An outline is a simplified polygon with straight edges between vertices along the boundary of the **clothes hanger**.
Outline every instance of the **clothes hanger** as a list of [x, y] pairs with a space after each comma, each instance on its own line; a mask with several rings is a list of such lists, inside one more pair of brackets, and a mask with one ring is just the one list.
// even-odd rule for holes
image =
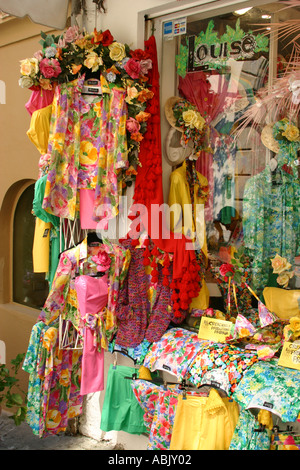
[[94, 231], [90, 231], [92, 232], [88, 232], [87, 237], [87, 244], [90, 246], [95, 246], [95, 244], [102, 244], [103, 242], [102, 238]]

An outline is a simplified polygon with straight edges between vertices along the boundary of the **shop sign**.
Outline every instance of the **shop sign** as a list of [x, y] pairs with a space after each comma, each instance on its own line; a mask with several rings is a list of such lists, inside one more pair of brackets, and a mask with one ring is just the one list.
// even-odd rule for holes
[[176, 62], [178, 74], [184, 77], [187, 71], [190, 72], [200, 70], [215, 69], [226, 68], [226, 63], [230, 57], [235, 60], [253, 60], [257, 56], [263, 52], [268, 52], [269, 48], [269, 39], [263, 34], [256, 34], [251, 31], [245, 32], [240, 26], [240, 19], [238, 19], [235, 24], [234, 28], [228, 25], [226, 27], [226, 32], [220, 36], [218, 32], [214, 30], [214, 20], [210, 21], [206, 30], [201, 32], [198, 36], [189, 36], [187, 39], [187, 45], [181, 44], [180, 49], [180, 53], [176, 58]]
[[226, 342], [226, 338], [233, 335], [234, 324], [232, 322], [203, 316], [201, 319], [198, 335], [198, 338], [212, 341], [222, 343]]
[[300, 344], [296, 343], [289, 342], [285, 342], [283, 345], [282, 351], [279, 358], [278, 365], [289, 368], [300, 370]]

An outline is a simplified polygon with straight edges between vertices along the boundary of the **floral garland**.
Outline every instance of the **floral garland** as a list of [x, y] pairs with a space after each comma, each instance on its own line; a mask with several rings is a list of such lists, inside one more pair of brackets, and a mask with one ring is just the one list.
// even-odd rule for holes
[[202, 150], [208, 150], [208, 146], [207, 143], [208, 139], [209, 129], [206, 125], [205, 119], [202, 116], [197, 110], [196, 107], [189, 102], [185, 100], [181, 100], [174, 105], [173, 110], [174, 117], [176, 121], [176, 127], [179, 127], [182, 131], [182, 140], [185, 147], [190, 141], [193, 143], [195, 151], [194, 155], [196, 160], [198, 158]]
[[139, 163], [138, 154], [140, 149], [140, 145], [147, 127], [147, 121], [152, 114], [145, 112], [147, 101], [153, 97], [153, 93], [147, 85], [148, 79], [147, 75], [153, 64], [148, 53], [140, 49], [132, 50], [128, 45], [115, 41], [109, 30], [101, 32], [94, 29], [93, 33], [80, 32], [78, 26], [71, 26], [61, 36], [48, 35], [41, 31], [41, 49], [34, 53], [33, 57], [20, 60], [20, 73], [19, 86], [33, 90], [53, 90], [58, 84], [72, 81], [87, 73], [100, 74], [104, 76], [109, 86], [120, 87], [126, 90], [126, 100], [128, 107], [128, 117], [126, 125], [128, 144], [128, 168], [122, 170], [123, 187], [130, 186], [137, 175], [136, 168]]

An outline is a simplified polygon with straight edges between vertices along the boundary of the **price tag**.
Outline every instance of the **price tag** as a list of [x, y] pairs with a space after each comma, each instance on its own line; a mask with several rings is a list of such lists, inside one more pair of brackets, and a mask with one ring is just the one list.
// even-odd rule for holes
[[300, 370], [300, 344], [293, 343], [289, 342], [285, 342], [283, 346], [283, 348], [279, 358], [278, 365], [294, 369]]
[[226, 342], [226, 338], [231, 335], [233, 335], [234, 325], [232, 322], [208, 317], [202, 317], [199, 329], [198, 336], [199, 339], [204, 339], [221, 343]]

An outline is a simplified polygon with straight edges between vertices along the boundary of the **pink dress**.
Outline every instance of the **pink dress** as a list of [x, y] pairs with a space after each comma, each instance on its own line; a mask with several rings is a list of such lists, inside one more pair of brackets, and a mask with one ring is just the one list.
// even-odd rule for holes
[[99, 391], [104, 390], [104, 351], [97, 339], [100, 328], [99, 324], [108, 301], [108, 275], [106, 274], [100, 278], [87, 275], [80, 275], [75, 280], [75, 286], [77, 295], [78, 305], [83, 327], [84, 335], [83, 333], [84, 341], [82, 361], [82, 373], [80, 393], [82, 395]]

